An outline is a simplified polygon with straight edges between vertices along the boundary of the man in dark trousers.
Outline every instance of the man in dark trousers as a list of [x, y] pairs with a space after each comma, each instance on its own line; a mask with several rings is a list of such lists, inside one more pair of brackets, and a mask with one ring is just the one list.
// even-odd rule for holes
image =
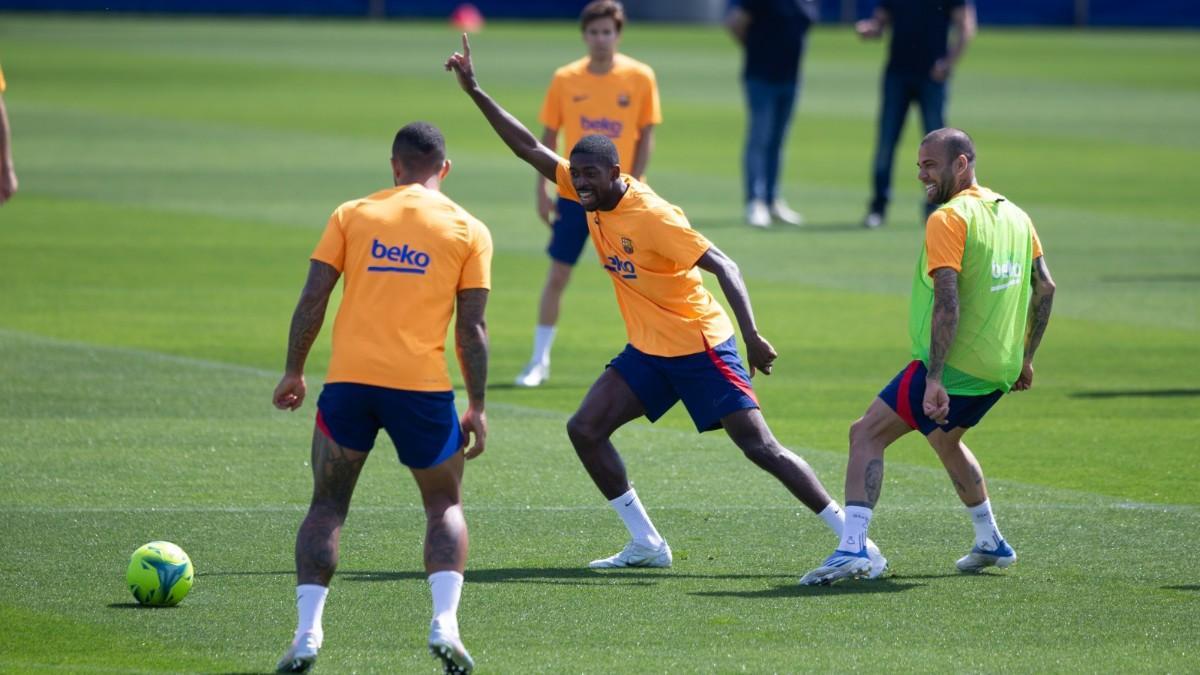
[[725, 24], [744, 49], [743, 82], [747, 105], [747, 133], [743, 159], [747, 224], [754, 227], [769, 227], [773, 220], [795, 225], [803, 224], [802, 216], [790, 208], [777, 191], [781, 170], [781, 159], [788, 128], [801, 87], [801, 63], [808, 29], [817, 19], [817, 0], [731, 0]]
[[[911, 104], [915, 102], [920, 106], [925, 133], [944, 127], [948, 80], [976, 30], [976, 16], [971, 0], [881, 0], [871, 17], [856, 23], [856, 32], [865, 39], [879, 38], [888, 27], [892, 28], [889, 55], [882, 81], [878, 136], [873, 165], [873, 194], [863, 225], [871, 230], [883, 226], [891, 193], [891, 177], [895, 150]], [[926, 207], [926, 216], [939, 205], [931, 204]], [[949, 40], [952, 27], [955, 37]]]

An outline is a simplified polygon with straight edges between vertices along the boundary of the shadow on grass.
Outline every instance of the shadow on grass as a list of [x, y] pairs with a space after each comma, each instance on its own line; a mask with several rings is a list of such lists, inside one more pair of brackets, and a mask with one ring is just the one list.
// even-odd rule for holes
[[136, 602], [124, 602], [122, 603], [111, 603], [107, 605], [108, 608], [113, 609], [120, 609], [127, 610], [131, 609], [152, 610], [170, 610], [177, 609], [179, 605], [169, 606], [143, 605]]
[[1184, 389], [1135, 390], [1107, 390], [1074, 392], [1068, 395], [1072, 398], [1093, 399], [1125, 398], [1129, 397], [1152, 398], [1200, 397], [1200, 389]]
[[1200, 591], [1200, 585], [1192, 584], [1194, 585], [1175, 585], [1165, 586], [1161, 588], [1168, 590], [1191, 591]]
[[752, 591], [699, 591], [689, 594], [704, 597], [733, 597], [746, 599], [799, 597], [891, 593], [901, 592], [927, 585], [920, 583], [907, 583], [895, 578], [858, 582], [845, 582], [828, 586], [803, 586], [796, 583]]
[[[594, 570], [586, 568], [571, 567], [567, 568], [517, 568], [467, 569], [466, 574], [466, 583], [516, 583], [578, 585], [651, 585], [663, 581], [698, 579], [725, 580], [778, 579], [781, 575], [767, 574], [683, 574], [669, 570], [623, 569], [615, 570]], [[349, 571], [338, 575], [341, 580], [368, 582], [410, 580], [425, 580], [427, 576], [423, 571], [374, 572], [368, 571]]]

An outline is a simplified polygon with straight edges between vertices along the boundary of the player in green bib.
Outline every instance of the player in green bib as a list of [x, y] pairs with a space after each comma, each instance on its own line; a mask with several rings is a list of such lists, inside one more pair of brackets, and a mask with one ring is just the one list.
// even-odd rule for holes
[[846, 477], [845, 524], [841, 543], [830, 557], [800, 580], [809, 586], [864, 576], [869, 566], [863, 544], [882, 485], [884, 449], [914, 428], [922, 431], [942, 462], [974, 524], [975, 542], [970, 552], [956, 562], [961, 572], [977, 572], [990, 566], [1007, 567], [1016, 561], [1016, 553], [1001, 535], [993, 515], [980, 465], [961, 438], [1006, 392], [1026, 390], [1033, 385], [1033, 359], [1048, 322], [1055, 288], [1036, 232], [1027, 214], [1006, 198], [975, 183], [975, 149], [971, 138], [960, 129], [944, 128], [929, 133], [921, 143], [918, 159], [919, 176], [930, 204], [942, 204], [927, 220], [925, 238], [913, 281], [909, 326], [913, 361], [895, 377], [850, 429], [850, 453]]

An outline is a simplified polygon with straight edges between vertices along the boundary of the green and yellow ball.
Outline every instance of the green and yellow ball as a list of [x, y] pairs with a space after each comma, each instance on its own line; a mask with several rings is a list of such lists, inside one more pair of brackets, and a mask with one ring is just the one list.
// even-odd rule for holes
[[127, 583], [135, 599], [142, 605], [157, 606], [172, 606], [178, 604], [192, 588], [194, 569], [189, 557], [178, 545], [164, 541], [153, 541], [138, 548], [131, 556], [127, 572]]

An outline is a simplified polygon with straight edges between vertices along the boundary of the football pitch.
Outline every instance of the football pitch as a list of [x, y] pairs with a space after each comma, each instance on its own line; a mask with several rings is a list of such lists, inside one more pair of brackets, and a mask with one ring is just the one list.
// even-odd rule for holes
[[[269, 398], [283, 366], [289, 320], [321, 227], [338, 203], [391, 184], [387, 158], [396, 128], [418, 118], [443, 128], [454, 168], [444, 190], [491, 227], [496, 247], [489, 318], [492, 350], [488, 452], [468, 465], [465, 500], [472, 545], [459, 621], [480, 673], [1196, 671], [1200, 621], [1200, 221], [1195, 206], [1200, 148], [1200, 34], [982, 29], [952, 83], [948, 120], [975, 136], [980, 181], [1023, 205], [1037, 224], [1059, 290], [1031, 392], [1007, 396], [967, 439], [986, 471], [999, 524], [1021, 559], [1007, 571], [963, 577], [953, 564], [971, 546], [972, 528], [934, 454], [915, 434], [892, 447], [871, 533], [892, 563], [886, 579], [809, 589], [795, 583], [838, 543], [822, 524], [718, 432], [698, 436], [680, 408], [655, 425], [634, 422], [615, 436], [635, 486], [676, 556], [671, 570], [590, 571], [586, 561], [618, 551], [627, 535], [573, 455], [564, 422], [625, 337], [609, 281], [588, 247], [566, 294], [549, 385], [530, 391], [509, 385], [528, 356], [548, 230], [534, 216], [534, 172], [509, 153], [441, 66], [459, 38], [442, 23], [176, 20], [0, 15], [0, 47], [20, 191], [0, 215], [0, 672], [268, 672], [294, 629], [293, 538], [310, 496], [309, 445], [316, 394], [329, 353], [328, 322], [309, 365], [310, 400], [294, 415], [273, 410]], [[847, 27], [822, 27], [810, 37], [803, 92], [788, 147], [783, 192], [810, 224], [754, 232], [742, 224], [739, 162], [744, 120], [736, 48], [717, 28], [631, 25], [621, 47], [656, 68], [664, 112], [648, 181], [742, 267], [762, 332], [780, 352], [774, 375], [754, 380], [766, 416], [781, 441], [806, 458], [841, 502], [848, 426], [907, 360], [907, 293], [920, 242], [915, 114], [898, 149], [895, 200], [885, 229], [862, 230], [884, 45], [860, 43]], [[424, 646], [431, 609], [420, 556], [424, 522], [416, 487], [382, 436], [358, 485], [325, 615], [326, 638], [317, 673], [435, 673]], [[481, 85], [532, 129], [552, 69], [584, 53], [574, 23], [494, 24], [472, 40]], [[182, 545], [197, 566], [192, 594], [175, 609], [140, 609], [123, 583], [129, 553], [154, 538]]]

